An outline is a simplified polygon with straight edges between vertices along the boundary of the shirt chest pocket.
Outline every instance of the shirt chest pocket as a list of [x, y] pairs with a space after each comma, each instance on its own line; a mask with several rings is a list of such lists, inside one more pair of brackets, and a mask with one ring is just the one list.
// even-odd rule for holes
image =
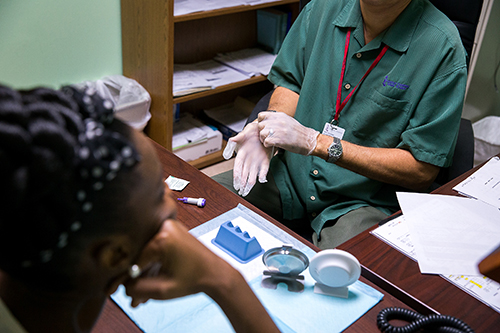
[[354, 118], [353, 127], [353, 135], [365, 142], [367, 146], [386, 147], [396, 147], [400, 140], [401, 134], [408, 125], [411, 103], [410, 101], [400, 99], [384, 95], [375, 89], [370, 94], [358, 101], [359, 103], [355, 110], [356, 114]]

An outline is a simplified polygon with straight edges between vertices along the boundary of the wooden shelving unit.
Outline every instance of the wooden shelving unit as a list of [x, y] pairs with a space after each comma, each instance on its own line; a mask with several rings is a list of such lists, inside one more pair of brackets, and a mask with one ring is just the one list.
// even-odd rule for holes
[[[218, 53], [229, 52], [256, 46], [256, 10], [271, 7], [281, 8], [292, 12], [292, 20], [297, 17], [299, 9], [299, 0], [284, 0], [253, 6], [239, 6], [219, 9], [206, 12], [200, 12], [174, 17], [174, 0], [121, 0], [122, 40], [123, 75], [135, 79], [148, 90], [152, 98], [151, 111], [152, 117], [145, 131], [154, 140], [168, 149], [172, 150], [173, 114], [174, 104], [181, 103], [181, 112], [199, 113], [201, 110], [232, 102], [238, 95], [249, 96], [263, 94], [273, 88], [264, 76], [259, 76], [211, 90], [175, 98], [172, 93], [173, 69], [174, 63], [185, 64], [211, 59]], [[197, 167], [203, 167], [222, 160], [221, 151], [189, 163]]]

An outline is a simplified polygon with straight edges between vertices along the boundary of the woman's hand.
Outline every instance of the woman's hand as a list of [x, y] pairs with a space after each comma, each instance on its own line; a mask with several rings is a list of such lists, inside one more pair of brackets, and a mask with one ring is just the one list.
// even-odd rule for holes
[[171, 299], [197, 293], [203, 291], [211, 291], [213, 281], [217, 279], [219, 274], [232, 269], [228, 264], [208, 249], [188, 232], [184, 226], [174, 220], [167, 220], [153, 239], [144, 248], [136, 264], [144, 271], [139, 278], [132, 280], [125, 284], [127, 294], [133, 298], [132, 307], [151, 299]]
[[156, 236], [148, 243], [142, 252], [136, 264], [144, 269], [142, 275], [125, 283], [127, 294], [133, 298], [132, 306], [136, 306], [150, 299], [170, 299], [193, 294], [200, 292], [204, 292], [218, 304], [227, 316], [236, 332], [280, 332], [241, 274], [230, 265], [207, 248], [188, 232], [186, 228], [176, 221], [166, 220]]

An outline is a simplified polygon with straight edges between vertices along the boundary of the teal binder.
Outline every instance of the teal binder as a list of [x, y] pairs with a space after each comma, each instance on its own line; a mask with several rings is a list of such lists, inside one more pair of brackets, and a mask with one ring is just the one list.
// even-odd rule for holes
[[273, 54], [277, 54], [281, 46], [290, 25], [291, 17], [291, 13], [288, 13], [271, 8], [267, 9], [257, 10], [257, 41], [260, 46], [267, 51]]

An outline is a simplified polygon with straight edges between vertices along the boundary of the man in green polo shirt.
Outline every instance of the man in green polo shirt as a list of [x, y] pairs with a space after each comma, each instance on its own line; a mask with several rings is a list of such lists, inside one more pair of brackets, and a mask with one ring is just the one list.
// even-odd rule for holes
[[[224, 156], [229, 156], [237, 148], [234, 170], [234, 187], [250, 201], [282, 221], [309, 221], [315, 244], [322, 248], [332, 248], [373, 225], [398, 208], [395, 192], [401, 190], [426, 191], [442, 168], [450, 165], [457, 137], [466, 84], [466, 55], [457, 30], [453, 23], [426, 0], [314, 0], [304, 8], [287, 36], [269, 75], [269, 80], [277, 86], [270, 100], [269, 109], [277, 112], [260, 112], [258, 119], [229, 141]], [[277, 147], [284, 151], [270, 159]], [[259, 183], [251, 190], [257, 179]]]

